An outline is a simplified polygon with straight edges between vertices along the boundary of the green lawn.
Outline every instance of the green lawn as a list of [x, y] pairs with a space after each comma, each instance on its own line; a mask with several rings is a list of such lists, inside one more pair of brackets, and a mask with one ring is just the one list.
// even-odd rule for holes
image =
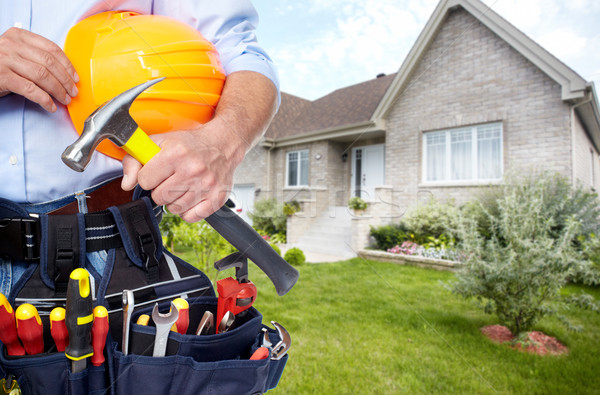
[[[453, 279], [451, 273], [365, 260], [358, 258], [349, 261], [321, 264], [306, 264], [300, 267], [300, 280], [286, 296], [279, 297], [265, 275], [254, 265], [250, 264], [250, 278], [258, 287], [258, 297], [255, 305], [263, 314], [265, 323], [276, 319], [291, 333], [293, 343], [288, 363], [278, 387], [272, 394], [363, 394], [432, 393], [489, 394], [500, 393], [533, 394], [600, 393], [600, 314], [579, 310], [570, 311], [570, 319], [585, 326], [584, 332], [576, 333], [567, 331], [554, 319], [543, 319], [535, 329], [556, 337], [570, 348], [570, 355], [558, 357], [541, 357], [520, 352], [490, 342], [478, 331], [482, 326], [496, 323], [495, 317], [483, 314], [473, 303], [459, 298], [442, 287], [441, 282]], [[595, 298], [600, 299], [600, 290], [594, 289]]]

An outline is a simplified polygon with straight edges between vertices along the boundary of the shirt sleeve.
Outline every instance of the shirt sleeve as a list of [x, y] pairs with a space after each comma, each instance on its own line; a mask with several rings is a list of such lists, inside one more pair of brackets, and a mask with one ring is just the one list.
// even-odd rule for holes
[[237, 71], [254, 71], [262, 74], [271, 80], [277, 88], [279, 101], [280, 101], [280, 87], [277, 69], [266, 52], [258, 43], [255, 31], [258, 24], [258, 15], [250, 0], [183, 0], [179, 1], [167, 0], [158, 1], [154, 3], [154, 14], [170, 16], [183, 21], [196, 29], [208, 40], [214, 44], [219, 53], [221, 62], [227, 75]]

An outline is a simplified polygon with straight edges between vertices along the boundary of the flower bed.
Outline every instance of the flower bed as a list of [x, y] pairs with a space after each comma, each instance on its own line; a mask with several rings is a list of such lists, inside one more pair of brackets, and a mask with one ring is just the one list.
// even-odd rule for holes
[[430, 258], [416, 255], [408, 255], [377, 250], [358, 250], [358, 256], [366, 259], [382, 261], [415, 266], [437, 269], [437, 270], [452, 271], [456, 270], [460, 264], [460, 262], [450, 260]]

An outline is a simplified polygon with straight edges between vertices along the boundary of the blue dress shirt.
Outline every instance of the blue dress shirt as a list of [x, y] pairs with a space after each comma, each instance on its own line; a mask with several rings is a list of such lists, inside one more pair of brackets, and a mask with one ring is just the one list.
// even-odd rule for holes
[[[182, 21], [197, 29], [210, 41], [214, 43], [220, 54], [222, 64], [227, 74], [242, 70], [256, 71], [268, 77], [279, 88], [277, 72], [265, 51], [258, 46], [254, 32], [258, 17], [250, 0], [48, 0], [28, 0], [24, 1], [0, 1], [0, 35], [13, 26], [25, 29], [45, 37], [62, 47], [69, 29], [80, 20], [94, 14], [110, 10], [126, 10], [146, 14], [156, 14], [170, 16]], [[75, 172], [62, 163], [60, 158], [62, 151], [78, 137], [70, 120], [66, 107], [55, 101], [58, 109], [55, 113], [48, 113], [38, 105], [14, 93], [0, 98], [0, 197], [21, 203], [35, 203], [51, 201], [84, 189], [121, 174], [122, 170], [121, 162], [97, 153], [84, 173]]]

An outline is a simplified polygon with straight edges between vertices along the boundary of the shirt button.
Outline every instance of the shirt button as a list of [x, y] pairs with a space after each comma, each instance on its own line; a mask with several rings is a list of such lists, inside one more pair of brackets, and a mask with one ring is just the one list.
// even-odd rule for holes
[[9, 158], [9, 164], [14, 165], [15, 165], [18, 163], [18, 159], [17, 156], [13, 155], [12, 154]]

